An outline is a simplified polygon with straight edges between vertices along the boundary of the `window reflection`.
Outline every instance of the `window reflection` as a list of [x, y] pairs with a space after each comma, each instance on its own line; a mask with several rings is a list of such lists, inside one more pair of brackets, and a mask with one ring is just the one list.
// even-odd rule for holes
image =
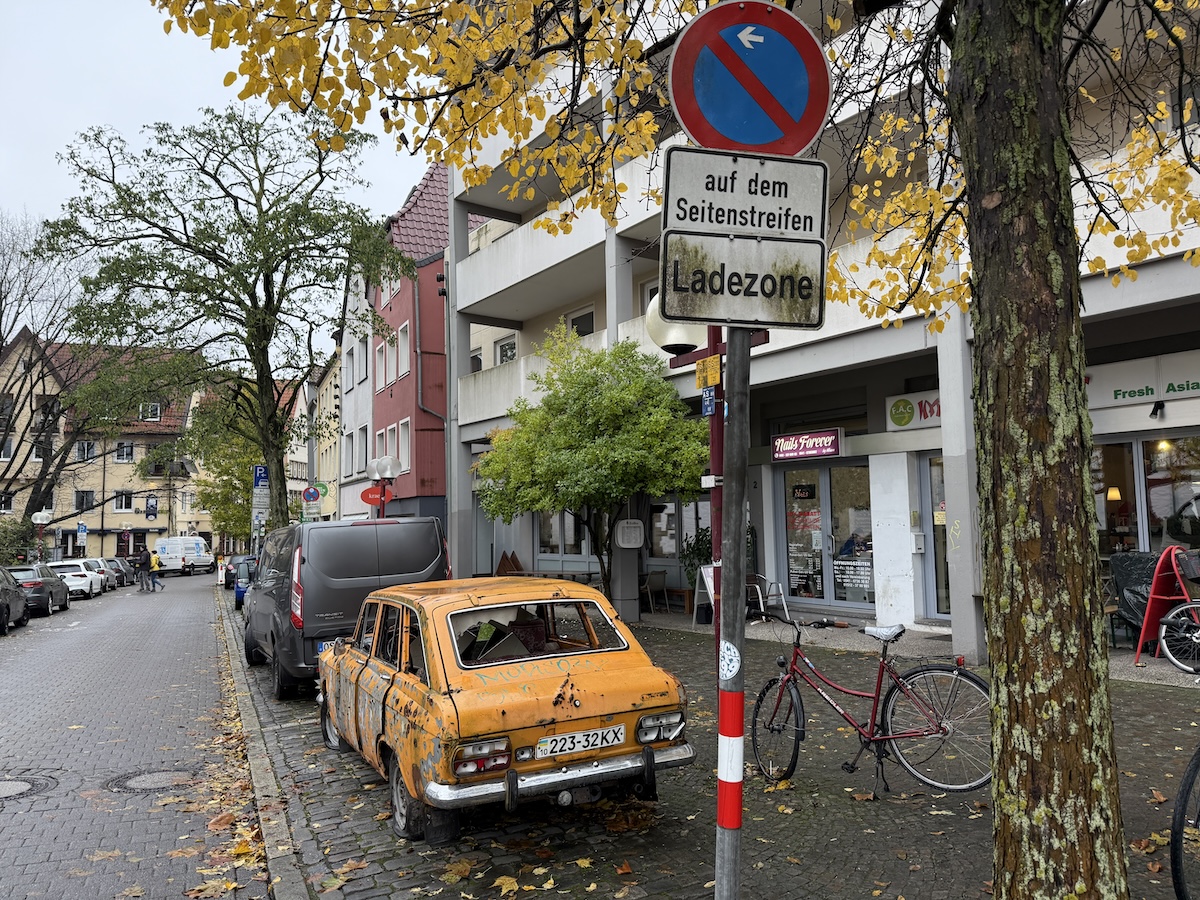
[[1146, 479], [1147, 513], [1152, 551], [1160, 552], [1164, 547], [1175, 544], [1191, 548], [1200, 547], [1200, 437], [1193, 436], [1144, 443], [1142, 448]]

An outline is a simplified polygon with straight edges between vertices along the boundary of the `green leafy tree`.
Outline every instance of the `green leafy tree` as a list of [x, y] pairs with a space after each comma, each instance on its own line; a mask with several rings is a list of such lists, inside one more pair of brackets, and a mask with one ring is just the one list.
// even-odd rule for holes
[[595, 553], [606, 592], [610, 592], [614, 523], [626, 503], [639, 494], [655, 497], [675, 493], [694, 497], [708, 461], [706, 422], [688, 417], [688, 409], [664, 377], [661, 359], [640, 351], [635, 342], [621, 341], [607, 349], [588, 349], [562, 321], [548, 335], [538, 352], [547, 362], [546, 372], [529, 375], [541, 397], [537, 406], [520, 397], [508, 412], [513, 427], [492, 432], [492, 447], [474, 466], [481, 480], [480, 502], [487, 515], [510, 522], [518, 515], [531, 512], [569, 512], [583, 525]]
[[289, 518], [284, 455], [293, 437], [294, 412], [304, 386], [326, 359], [317, 346], [322, 335], [342, 329], [373, 329], [375, 321], [341, 322], [343, 300], [356, 278], [377, 284], [412, 272], [412, 263], [390, 244], [385, 228], [364, 209], [339, 199], [339, 189], [356, 182], [357, 155], [371, 136], [338, 134], [319, 120], [281, 111], [260, 113], [232, 108], [220, 113], [205, 109], [202, 124], [183, 128], [161, 123], [148, 128], [149, 147], [133, 151], [121, 136], [103, 127], [85, 131], [64, 157], [83, 190], [66, 204], [64, 217], [49, 223], [40, 247], [45, 254], [90, 254], [96, 271], [82, 280], [86, 300], [73, 309], [72, 332], [106, 344], [190, 350], [206, 364], [193, 378], [228, 386], [231, 404], [243, 414], [237, 428], [257, 445], [270, 476], [270, 525], [285, 524]]

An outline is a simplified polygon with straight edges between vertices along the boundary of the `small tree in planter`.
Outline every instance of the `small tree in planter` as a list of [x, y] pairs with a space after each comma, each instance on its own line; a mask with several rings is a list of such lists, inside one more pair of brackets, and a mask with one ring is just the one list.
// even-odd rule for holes
[[710, 564], [712, 560], [712, 535], [710, 526], [703, 526], [695, 534], [685, 536], [682, 541], [679, 553], [679, 560], [683, 568], [690, 589], [694, 592], [700, 566]]

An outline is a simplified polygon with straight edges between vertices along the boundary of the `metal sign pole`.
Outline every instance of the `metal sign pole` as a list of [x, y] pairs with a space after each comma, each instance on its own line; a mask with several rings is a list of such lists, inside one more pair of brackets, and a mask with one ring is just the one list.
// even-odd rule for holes
[[745, 634], [746, 502], [746, 476], [748, 466], [750, 329], [729, 328], [727, 340], [725, 396], [729, 411], [724, 431], [724, 495], [718, 666], [719, 681], [718, 728], [718, 776], [715, 887], [715, 900], [736, 900], [740, 894], [740, 833], [742, 822], [744, 734], [744, 673], [741, 661]]

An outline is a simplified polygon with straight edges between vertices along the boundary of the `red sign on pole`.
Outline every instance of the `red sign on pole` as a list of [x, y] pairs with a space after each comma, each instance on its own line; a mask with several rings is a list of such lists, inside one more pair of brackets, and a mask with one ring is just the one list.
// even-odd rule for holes
[[390, 501], [395, 496], [391, 490], [384, 486], [376, 484], [364, 489], [361, 493], [361, 499], [366, 503], [373, 506], [379, 506], [381, 503], [381, 490], [383, 493], [382, 502]]
[[831, 77], [823, 47], [809, 28], [791, 12], [766, 0], [742, 0], [711, 6], [686, 25], [677, 40], [669, 66], [669, 91], [675, 116], [689, 137], [703, 148], [794, 156], [802, 152], [818, 137], [830, 113]]

